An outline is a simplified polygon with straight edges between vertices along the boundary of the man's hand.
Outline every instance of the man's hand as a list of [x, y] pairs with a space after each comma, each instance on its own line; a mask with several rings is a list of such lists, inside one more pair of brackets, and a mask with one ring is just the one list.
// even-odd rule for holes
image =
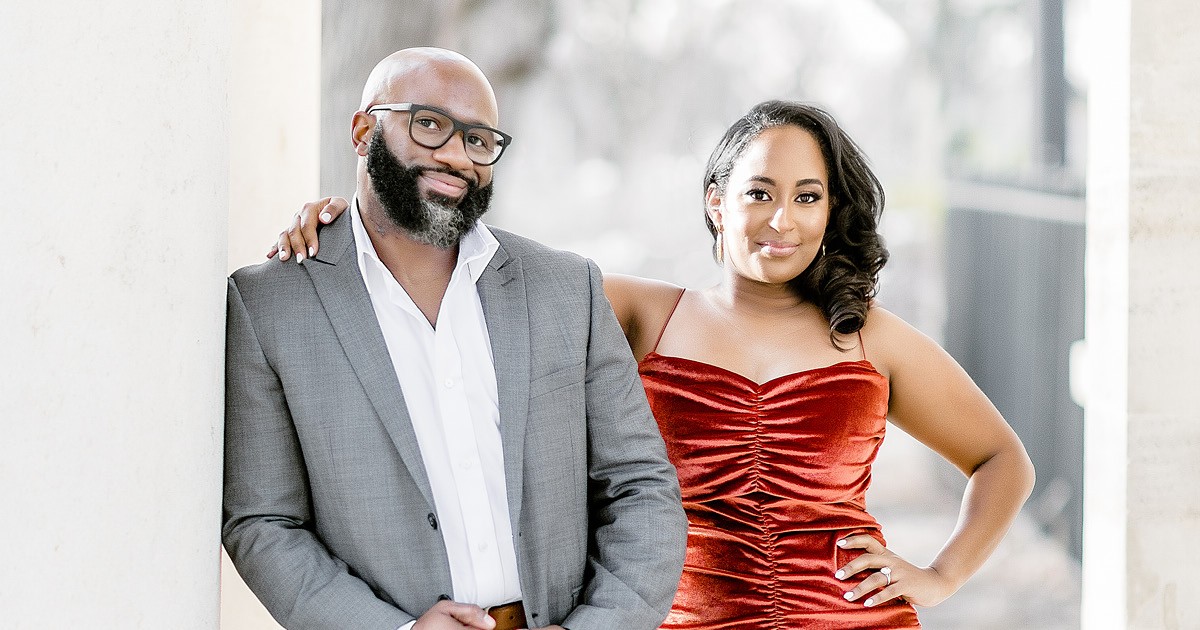
[[318, 226], [330, 223], [348, 209], [349, 205], [346, 199], [338, 197], [328, 197], [323, 199], [305, 204], [301, 210], [294, 215], [291, 226], [279, 235], [277, 242], [267, 253], [267, 258], [271, 258], [278, 254], [281, 261], [286, 261], [293, 253], [298, 263], [307, 258], [315, 257], [319, 249], [317, 234]]
[[492, 630], [495, 626], [495, 620], [488, 616], [483, 609], [478, 606], [456, 602], [449, 600], [441, 600], [418, 619], [411, 630], [456, 630], [465, 629]]

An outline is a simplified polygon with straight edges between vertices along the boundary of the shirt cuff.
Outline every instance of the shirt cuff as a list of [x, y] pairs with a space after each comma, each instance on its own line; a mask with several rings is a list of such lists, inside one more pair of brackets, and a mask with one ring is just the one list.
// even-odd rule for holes
[[400, 630], [411, 630], [417, 621], [415, 620], [412, 621], [407, 623], [399, 628], [397, 629]]

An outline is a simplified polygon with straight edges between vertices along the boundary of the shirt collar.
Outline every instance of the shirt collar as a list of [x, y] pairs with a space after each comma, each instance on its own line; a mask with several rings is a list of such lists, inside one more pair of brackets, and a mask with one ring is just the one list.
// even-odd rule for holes
[[[476, 283], [499, 248], [499, 242], [487, 227], [480, 219], [463, 237], [460, 243], [456, 267], [457, 272], [465, 267], [471, 279], [472, 283]], [[376, 251], [363, 223], [357, 197], [351, 207], [352, 231], [358, 255], [357, 260], [362, 276], [366, 279], [371, 277], [367, 270], [368, 261], [380, 268], [385, 268]], [[368, 292], [372, 292], [371, 281], [366, 281]]]

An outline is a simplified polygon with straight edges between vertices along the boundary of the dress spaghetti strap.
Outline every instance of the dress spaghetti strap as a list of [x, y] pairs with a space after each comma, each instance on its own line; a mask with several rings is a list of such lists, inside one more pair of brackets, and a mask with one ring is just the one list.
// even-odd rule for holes
[[866, 355], [865, 348], [865, 344], [862, 337], [861, 328], [857, 332], [860, 345], [860, 349], [862, 356], [863, 362], [868, 360]]
[[655, 343], [650, 352], [655, 353], [667, 326], [679, 304], [686, 290], [682, 288], [670, 311], [667, 318], [664, 322], [656, 339]]

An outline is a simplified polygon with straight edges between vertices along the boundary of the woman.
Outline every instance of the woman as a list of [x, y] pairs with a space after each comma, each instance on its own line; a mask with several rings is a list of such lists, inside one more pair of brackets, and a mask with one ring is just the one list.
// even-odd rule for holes
[[[689, 526], [687, 559], [678, 593], [664, 628], [919, 628], [913, 605], [933, 606], [955, 592], [994, 550], [1031, 490], [1034, 472], [1020, 440], [960, 366], [931, 340], [871, 300], [887, 253], [876, 230], [885, 195], [858, 148], [825, 111], [797, 103], [773, 101], [757, 105], [728, 130], [709, 159], [705, 180], [705, 217], [722, 271], [720, 284], [704, 291], [686, 290], [666, 283], [627, 276], [606, 276], [605, 289], [637, 359], [648, 397], [680, 479]], [[889, 551], [878, 524], [865, 510], [864, 497], [887, 419], [937, 452], [969, 476], [958, 526], [934, 561], [924, 568]], [[308, 204], [293, 226], [329, 221], [345, 208], [340, 202]], [[283, 247], [315, 245], [315, 229], [280, 234]]]

